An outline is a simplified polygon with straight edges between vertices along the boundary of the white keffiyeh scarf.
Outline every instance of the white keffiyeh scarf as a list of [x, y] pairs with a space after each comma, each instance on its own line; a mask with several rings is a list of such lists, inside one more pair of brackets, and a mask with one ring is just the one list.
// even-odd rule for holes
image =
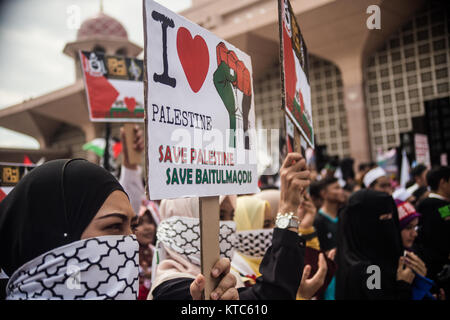
[[[200, 266], [200, 234], [199, 219], [179, 216], [174, 216], [162, 221], [158, 226], [157, 235], [158, 242], [157, 247], [161, 254], [161, 249], [168, 248], [188, 259], [190, 263]], [[232, 259], [234, 247], [236, 243], [235, 232], [236, 229], [234, 221], [220, 221], [220, 235], [219, 240], [221, 257]]]
[[258, 229], [252, 230], [240, 231], [236, 233], [237, 241], [236, 250], [245, 255], [252, 257], [258, 258], [262, 258], [272, 243], [273, 229]]
[[128, 236], [104, 236], [77, 241], [50, 251], [30, 261], [14, 272], [7, 285], [7, 299], [15, 300], [22, 299], [66, 299], [70, 300], [85, 299], [109, 299], [136, 300], [138, 292], [139, 245], [134, 235]]

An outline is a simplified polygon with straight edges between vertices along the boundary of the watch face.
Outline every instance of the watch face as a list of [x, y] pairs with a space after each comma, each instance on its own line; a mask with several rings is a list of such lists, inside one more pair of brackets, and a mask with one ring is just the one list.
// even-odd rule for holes
[[278, 227], [283, 229], [288, 227], [289, 222], [289, 218], [285, 217], [282, 217], [278, 220], [277, 225]]

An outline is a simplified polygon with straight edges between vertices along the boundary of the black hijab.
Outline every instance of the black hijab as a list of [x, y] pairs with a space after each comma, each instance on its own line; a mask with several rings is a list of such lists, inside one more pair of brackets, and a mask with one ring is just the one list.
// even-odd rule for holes
[[[341, 214], [338, 232], [338, 247], [337, 258], [338, 268], [336, 278], [336, 299], [356, 299], [377, 298], [388, 299], [395, 294], [396, 273], [398, 264], [398, 260], [402, 253], [402, 245], [397, 210], [395, 203], [391, 196], [386, 193], [367, 189], [363, 189], [351, 196], [348, 204]], [[368, 290], [367, 285], [367, 279], [372, 274], [367, 271], [369, 265], [376, 265], [380, 267], [381, 275], [381, 290]], [[380, 220], [380, 215], [392, 213], [392, 219]]]
[[48, 251], [79, 240], [83, 232], [101, 207], [108, 196], [114, 191], [119, 190], [125, 192], [115, 177], [101, 167], [82, 159], [74, 159], [72, 160], [58, 160], [50, 161], [34, 169], [25, 176], [0, 204], [0, 267], [9, 277], [17, 269], [27, 262]]

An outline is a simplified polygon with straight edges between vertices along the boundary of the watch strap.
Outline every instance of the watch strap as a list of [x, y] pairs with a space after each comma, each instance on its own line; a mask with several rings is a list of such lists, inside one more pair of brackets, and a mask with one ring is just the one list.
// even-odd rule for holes
[[294, 228], [298, 229], [300, 224], [299, 219], [295, 216], [291, 216], [289, 222], [288, 228]]
[[311, 233], [306, 235], [304, 234], [300, 234], [301, 237], [306, 241], [312, 240], [313, 238], [317, 237], [317, 232], [315, 231]]

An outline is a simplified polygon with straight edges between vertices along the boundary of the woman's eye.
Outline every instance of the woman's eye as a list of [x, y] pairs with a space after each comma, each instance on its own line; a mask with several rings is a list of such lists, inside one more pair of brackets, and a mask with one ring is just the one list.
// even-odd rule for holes
[[114, 230], [118, 230], [119, 232], [122, 228], [122, 224], [118, 223], [116, 224], [114, 224], [107, 227], [107, 229]]
[[387, 220], [392, 219], [392, 214], [382, 214], [384, 215], [380, 215], [379, 218], [381, 220]]

